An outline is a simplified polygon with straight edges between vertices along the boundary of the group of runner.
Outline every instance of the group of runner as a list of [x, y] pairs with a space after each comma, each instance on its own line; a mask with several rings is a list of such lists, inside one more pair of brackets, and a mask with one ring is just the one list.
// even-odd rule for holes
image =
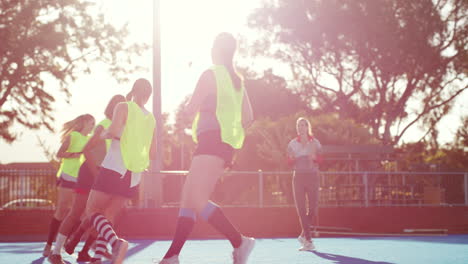
[[[87, 233], [87, 239], [76, 260], [99, 264], [106, 258], [117, 264], [123, 263], [129, 243], [117, 235], [113, 227], [116, 217], [128, 200], [136, 195], [141, 178], [141, 173], [147, 169], [156, 154], [156, 122], [160, 122], [144, 107], [152, 93], [152, 86], [147, 79], [137, 79], [126, 97], [119, 95], [113, 96], [105, 110], [106, 119], [95, 125], [94, 117], [86, 113], [64, 124], [62, 132], [62, 144], [56, 156], [62, 160], [58, 175], [58, 198], [55, 212], [50, 224], [48, 239], [43, 254], [53, 264], [63, 264], [62, 249], [71, 255], [83, 236]], [[246, 264], [256, 240], [241, 234], [225, 215], [220, 207], [209, 199], [225, 168], [231, 165], [234, 151], [242, 147], [245, 135], [244, 131], [253, 121], [252, 108], [241, 76], [235, 69], [233, 61], [237, 46], [236, 40], [230, 33], [221, 33], [215, 38], [212, 48], [212, 66], [201, 74], [191, 99], [184, 109], [184, 115], [194, 119], [192, 128], [193, 138], [197, 145], [183, 188], [176, 230], [170, 248], [158, 263], [163, 264], [179, 263], [179, 254], [198, 218], [205, 220], [229, 240], [234, 249], [232, 255], [234, 264]], [[290, 142], [287, 152], [295, 167], [295, 174], [293, 179], [294, 195], [299, 217], [303, 230], [299, 238], [302, 245], [301, 250], [314, 250], [309, 227], [316, 212], [318, 197], [318, 169], [317, 164], [320, 142], [312, 137], [310, 123], [302, 117], [296, 124], [298, 137]], [[94, 244], [94, 257], [89, 256], [89, 250]], [[306, 196], [310, 204], [307, 213]]]

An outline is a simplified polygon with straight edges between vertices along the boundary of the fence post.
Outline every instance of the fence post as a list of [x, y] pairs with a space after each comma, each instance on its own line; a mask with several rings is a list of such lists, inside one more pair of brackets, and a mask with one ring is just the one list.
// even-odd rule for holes
[[258, 180], [259, 188], [258, 186], [259, 198], [259, 207], [262, 208], [263, 206], [263, 172], [260, 168], [258, 171]]
[[464, 189], [465, 201], [465, 205], [468, 206], [468, 173], [465, 173], [464, 176]]
[[366, 207], [370, 206], [369, 205], [369, 199], [368, 182], [368, 174], [366, 171], [363, 175], [364, 190], [365, 206]]

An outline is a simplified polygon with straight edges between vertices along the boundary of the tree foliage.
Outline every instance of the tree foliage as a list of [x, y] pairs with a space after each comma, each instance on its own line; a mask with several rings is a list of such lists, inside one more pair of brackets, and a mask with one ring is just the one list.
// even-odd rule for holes
[[290, 89], [288, 89], [286, 80], [280, 76], [274, 74], [271, 69], [264, 71], [260, 76], [252, 74], [251, 72], [247, 74], [247, 78], [245, 84], [251, 103], [255, 118], [260, 119], [266, 117], [273, 119], [278, 119], [278, 118], [294, 114], [300, 111], [311, 111], [306, 102], [297, 94]]
[[131, 57], [139, 54], [148, 47], [142, 44], [126, 44], [125, 39], [128, 34], [126, 27], [117, 28], [107, 22], [104, 16], [91, 1], [81, 0], [2, 0], [0, 4], [0, 123], [0, 137], [7, 142], [13, 142], [18, 135], [11, 129], [14, 124], [18, 124], [30, 129], [36, 129], [44, 127], [52, 131], [53, 113], [53, 106], [57, 92], [46, 86], [44, 79], [47, 77], [58, 81], [61, 92], [69, 98], [68, 85], [83, 73], [90, 72], [90, 62], [99, 61], [108, 66], [111, 74], [120, 81], [125, 80], [127, 75], [140, 67], [131, 65]]
[[468, 2], [464, 0], [420, 0], [416, 1], [396, 0], [359, 0], [353, 1], [331, 0], [280, 0], [265, 2], [263, 7], [256, 10], [249, 18], [249, 26], [259, 31], [259, 38], [253, 45], [252, 56], [266, 56], [274, 58], [290, 66], [294, 79], [293, 83], [298, 91], [312, 104], [318, 106], [326, 112], [337, 112], [342, 118], [351, 118], [370, 127], [373, 135], [385, 144], [396, 144], [411, 126], [419, 125], [432, 133], [441, 117], [448, 113], [456, 97], [468, 88], [466, 76], [468, 65]]

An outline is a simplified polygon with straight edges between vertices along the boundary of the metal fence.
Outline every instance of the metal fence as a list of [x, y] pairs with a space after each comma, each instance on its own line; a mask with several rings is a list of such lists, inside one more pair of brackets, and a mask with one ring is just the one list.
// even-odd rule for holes
[[[40, 208], [48, 209], [52, 206], [49, 205], [55, 203], [57, 194], [56, 187], [56, 171], [48, 169], [0, 169], [0, 209], [17, 209]], [[41, 204], [39, 199], [44, 200]]]
[[[320, 206], [357, 206], [361, 207], [378, 206], [468, 206], [468, 173], [437, 172], [320, 172], [320, 194], [319, 202]], [[224, 206], [272, 207], [279, 206], [294, 206], [294, 200], [292, 192], [292, 172], [236, 171], [228, 171], [220, 179], [212, 196], [213, 200]], [[25, 169], [0, 169], [0, 206], [2, 207], [12, 201], [38, 199], [56, 201], [56, 182], [55, 171], [51, 170]], [[143, 177], [160, 177], [161, 186], [159, 195], [161, 203], [157, 206], [178, 206], [186, 171], [163, 171], [153, 175], [148, 173]], [[129, 206], [143, 207], [147, 206], [145, 195], [141, 195], [131, 202]], [[34, 207], [35, 203], [31, 203], [22, 207]]]

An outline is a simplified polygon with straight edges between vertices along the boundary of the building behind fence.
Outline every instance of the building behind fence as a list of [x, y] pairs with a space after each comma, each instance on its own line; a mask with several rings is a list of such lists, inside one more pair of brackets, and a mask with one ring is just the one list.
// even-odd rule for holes
[[[379, 206], [468, 206], [468, 173], [440, 172], [380, 172], [350, 171], [348, 172], [321, 172], [320, 199], [320, 206], [328, 207], [339, 206], [356, 206], [360, 207]], [[269, 207], [294, 206], [292, 191], [292, 172], [235, 171], [225, 172], [219, 182], [211, 199], [224, 206]], [[56, 170], [48, 164], [32, 164], [3, 165], [0, 169], [0, 207], [12, 201], [24, 199], [42, 199], [56, 202]], [[160, 202], [159, 207], [178, 206], [183, 183], [186, 175], [185, 171], [173, 172], [168, 171], [155, 174], [146, 173], [143, 179], [151, 177], [161, 177]], [[148, 207], [148, 203], [144, 201], [145, 195], [141, 194], [130, 202], [128, 206], [143, 207]]]

